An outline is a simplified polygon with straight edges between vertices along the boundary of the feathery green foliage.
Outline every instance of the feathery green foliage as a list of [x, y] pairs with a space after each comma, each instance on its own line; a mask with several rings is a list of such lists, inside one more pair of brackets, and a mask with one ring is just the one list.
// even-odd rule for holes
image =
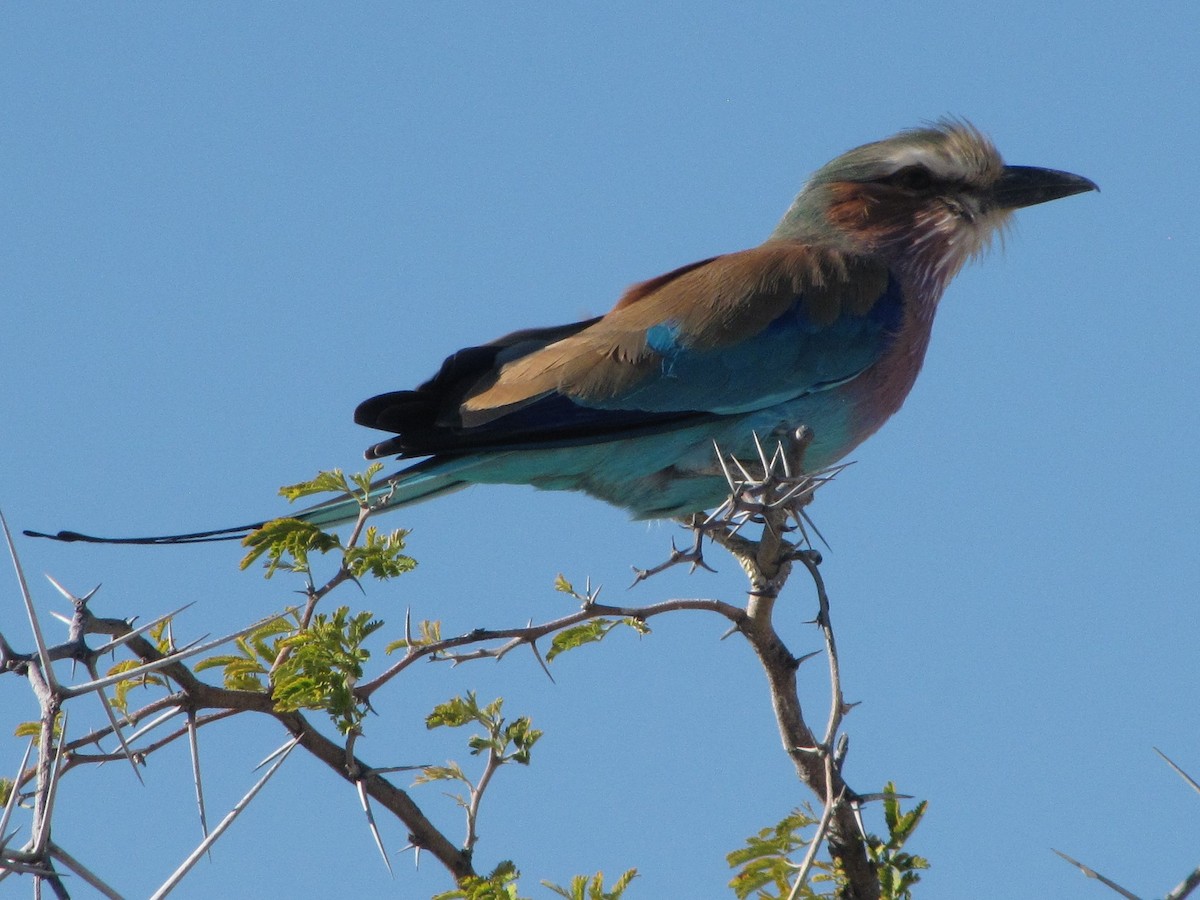
[[[815, 828], [819, 821], [810, 806], [795, 810], [775, 825], [761, 830], [747, 839], [746, 846], [727, 854], [727, 861], [731, 868], [739, 868], [729, 885], [740, 900], [753, 896], [757, 900], [778, 900], [789, 896], [792, 882], [796, 875], [797, 861], [793, 858], [811, 842], [800, 833], [806, 829]], [[813, 882], [830, 880], [830, 863], [818, 860], [813, 867], [819, 871], [809, 880]], [[807, 886], [798, 895], [806, 900], [830, 895], [818, 894]]]
[[[113, 687], [113, 695], [109, 701], [113, 707], [123, 713], [128, 712], [128, 697], [130, 692], [137, 687], [161, 686], [166, 688], [167, 683], [163, 678], [152, 673], [147, 673], [131, 679], [118, 681]], [[135, 659], [120, 660], [108, 669], [106, 675], [110, 676], [141, 667], [142, 661]]]
[[529, 900], [519, 896], [517, 881], [520, 876], [519, 872], [511, 861], [503, 861], [488, 876], [475, 876], [464, 879], [456, 889], [434, 895], [433, 900]]
[[[397, 529], [385, 534], [370, 526], [353, 547], [344, 548], [338, 535], [328, 533], [311, 523], [292, 518], [281, 518], [266, 523], [246, 536], [242, 542], [249, 550], [240, 565], [243, 570], [265, 554], [267, 558], [265, 577], [270, 578], [279, 570], [309, 574], [309, 555], [315, 552], [323, 554], [342, 548], [342, 566], [356, 579], [368, 574], [382, 581], [415, 568], [416, 561], [403, 553], [408, 530]], [[282, 487], [279, 492], [290, 501], [321, 493], [352, 494], [364, 509], [368, 508], [372, 478], [381, 470], [381, 465], [373, 464], [364, 472], [347, 476], [339, 469], [320, 472], [311, 480]]]
[[[481, 725], [487, 733], [472, 735], [468, 740], [468, 747], [472, 755], [478, 755], [486, 751], [493, 755], [500, 764], [512, 762], [528, 765], [532, 747], [543, 734], [540, 730], [532, 728], [530, 717], [522, 716], [508, 724], [501, 713], [504, 698], [499, 698], [481, 708], [473, 691], [464, 696], [455, 697], [437, 706], [426, 718], [426, 728], [449, 727], [460, 727], [471, 724]], [[436, 780], [439, 776], [430, 774], [430, 770], [442, 767], [424, 767], [425, 776], [417, 782]]]
[[370, 652], [362, 646], [364, 641], [384, 624], [367, 610], [352, 614], [348, 607], [342, 606], [331, 615], [317, 614], [307, 629], [283, 638], [279, 643], [280, 649], [289, 651], [274, 673], [276, 708], [282, 711], [305, 709], [325, 710], [343, 735], [357, 730], [368, 709], [353, 693], [353, 688], [363, 675], [363, 666], [370, 657]]
[[[14, 737], [32, 737], [36, 746], [40, 746], [41, 732], [41, 723], [37, 720], [20, 723], [14, 729]], [[52, 732], [53, 739], [57, 741], [61, 735], [62, 712], [60, 710], [55, 716]]]
[[[110, 701], [113, 707], [123, 713], [128, 713], [128, 695], [136, 687], [160, 686], [166, 688], [168, 683], [160, 676], [148, 673], [133, 679], [119, 681], [114, 686], [114, 693]], [[147, 636], [158, 652], [165, 656], [173, 652], [169, 618], [156, 625], [148, 631]], [[116, 662], [107, 672], [109, 676], [134, 669], [143, 664], [140, 660], [130, 659]]]
[[409, 532], [402, 529], [396, 529], [385, 535], [380, 534], [374, 526], [367, 528], [362, 537], [363, 544], [345, 549], [343, 558], [347, 570], [356, 578], [369, 574], [379, 580], [386, 580], [403, 574], [415, 568], [416, 561], [402, 552], [405, 548], [405, 540]]
[[281, 487], [278, 493], [290, 502], [294, 502], [299, 499], [321, 493], [358, 494], [364, 504], [369, 493], [372, 479], [384, 467], [379, 463], [371, 463], [363, 473], [355, 473], [347, 478], [340, 468], [320, 472], [311, 480]]
[[603, 874], [598, 872], [590, 878], [583, 875], [576, 875], [568, 888], [543, 880], [543, 885], [568, 900], [619, 900], [628, 886], [637, 875], [637, 869], [628, 869], [608, 891], [604, 889]]
[[919, 824], [927, 809], [927, 801], [920, 801], [908, 812], [901, 810], [894, 783], [888, 782], [884, 789], [885, 798], [883, 802], [885, 822], [888, 829], [887, 840], [868, 834], [867, 848], [870, 858], [876, 865], [881, 888], [881, 900], [912, 900], [911, 887], [921, 880], [919, 871], [930, 868], [928, 861], [922, 857], [907, 853], [902, 849]]
[[440, 620], [422, 620], [418, 625], [418, 632], [416, 636], [411, 638], [401, 638], [386, 645], [385, 652], [390, 654], [399, 649], [407, 649], [411, 647], [419, 647], [431, 644], [442, 640]]
[[242, 544], [250, 549], [240, 564], [240, 568], [245, 569], [265, 553], [267, 557], [265, 577], [270, 578], [279, 570], [306, 574], [310, 573], [309, 554], [315, 552], [325, 554], [342, 546], [337, 536], [322, 531], [318, 526], [292, 518], [281, 518], [266, 523], [243, 538]]
[[213, 668], [222, 668], [224, 685], [229, 690], [264, 691], [271, 667], [279, 655], [284, 637], [294, 633], [300, 624], [299, 613], [293, 612], [288, 615], [271, 619], [252, 632], [235, 640], [238, 653], [216, 655], [197, 662], [194, 668], [198, 672]]
[[[727, 854], [728, 865], [739, 869], [729, 885], [740, 900], [780, 900], [790, 895], [801, 851], [805, 851], [812, 840], [800, 833], [819, 824], [819, 818], [808, 805], [794, 811], [775, 825], [764, 829], [747, 839], [746, 846]], [[920, 880], [919, 871], [930, 867], [924, 858], [907, 853], [903, 848], [926, 812], [927, 804], [924, 800], [907, 813], [901, 809], [894, 784], [890, 782], [884, 788], [883, 816], [888, 829], [887, 839], [867, 834], [867, 848], [870, 859], [876, 865], [881, 889], [880, 900], [912, 900], [911, 887]], [[816, 859], [813, 866], [814, 873], [809, 879], [810, 884], [831, 883], [839, 888], [845, 883], [845, 877], [827, 860]], [[797, 896], [809, 900], [834, 896], [836, 892], [819, 893], [807, 883]]]

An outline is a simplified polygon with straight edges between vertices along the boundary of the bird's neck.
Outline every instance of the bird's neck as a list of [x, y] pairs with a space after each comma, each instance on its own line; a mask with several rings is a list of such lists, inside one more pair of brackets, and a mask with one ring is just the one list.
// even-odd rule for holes
[[1003, 228], [1008, 214], [999, 212], [983, 216], [967, 214], [961, 206], [946, 202], [932, 202], [920, 207], [890, 205], [872, 187], [853, 183], [812, 184], [798, 196], [768, 240], [796, 242], [834, 250], [847, 255], [880, 260], [910, 288], [922, 296], [937, 299], [966, 262], [983, 251], [994, 234]]
[[855, 444], [860, 443], [875, 432], [901, 407], [912, 388], [922, 367], [930, 341], [933, 321], [944, 285], [921, 274], [917, 277], [900, 270], [893, 270], [901, 282], [905, 305], [901, 324], [882, 357], [844, 388], [853, 396]]

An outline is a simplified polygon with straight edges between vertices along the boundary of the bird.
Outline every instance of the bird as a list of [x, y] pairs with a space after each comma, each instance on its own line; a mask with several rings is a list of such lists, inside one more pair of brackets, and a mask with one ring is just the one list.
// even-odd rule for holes
[[[762, 245], [687, 264], [628, 288], [607, 314], [569, 324], [523, 330], [451, 354], [433, 377], [414, 389], [378, 394], [356, 407], [355, 422], [392, 435], [368, 447], [365, 457], [421, 460], [374, 483], [369, 497], [380, 509], [404, 506], [478, 484], [505, 483], [584, 493], [627, 511], [637, 520], [676, 517], [719, 506], [730, 490], [714, 454], [754, 459], [757, 445], [806, 428], [805, 470], [817, 472], [844, 459], [902, 406], [922, 367], [940, 300], [948, 284], [966, 263], [980, 256], [1010, 221], [1013, 211], [1099, 188], [1088, 178], [1055, 169], [1007, 165], [988, 136], [964, 119], [946, 118], [847, 151], [813, 173]], [[54, 538], [127, 543], [181, 543], [241, 537], [256, 525], [152, 538], [99, 538], [61, 531]], [[360, 511], [355, 497], [341, 496], [293, 515], [324, 528], [354, 519]]]

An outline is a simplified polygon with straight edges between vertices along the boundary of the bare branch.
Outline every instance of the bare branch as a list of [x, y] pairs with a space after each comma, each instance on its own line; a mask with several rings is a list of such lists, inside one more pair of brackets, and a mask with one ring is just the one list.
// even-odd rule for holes
[[476, 830], [478, 815], [482, 799], [496, 771], [502, 763], [502, 759], [493, 746], [489, 750], [484, 770], [478, 782], [470, 790], [471, 797], [467, 809], [467, 829], [464, 847], [468, 853], [473, 850], [478, 840], [478, 835]]
[[478, 629], [463, 635], [422, 644], [410, 642], [405, 656], [375, 678], [355, 688], [355, 695], [366, 701], [376, 691], [418, 660], [428, 657], [445, 658], [445, 654], [454, 648], [492, 641], [508, 641], [502, 647], [480, 650], [454, 657], [453, 661], [462, 662], [470, 659], [502, 657], [517, 646], [530, 643], [545, 636], [594, 618], [611, 616], [644, 620], [670, 612], [687, 609], [712, 611], [724, 616], [738, 626], [745, 620], [745, 610], [723, 601], [704, 599], [677, 599], [641, 607], [627, 607], [591, 603], [575, 613], [538, 625], [498, 630]]
[[806, 883], [830, 824], [835, 808], [842, 800], [846, 788], [843, 784], [837, 796], [829, 794], [833, 784], [833, 756], [825, 755], [826, 779], [826, 795], [822, 813], [817, 827], [788, 896], [787, 900], [796, 900]]
[[34, 815], [34, 828], [30, 851], [39, 858], [43, 855], [49, 838], [50, 824], [57, 792], [63, 769], [64, 747], [67, 730], [67, 712], [63, 709], [58, 741], [53, 754], [45, 751], [53, 742], [53, 724], [58, 711], [56, 706], [44, 712], [40, 744], [38, 781]]
[[[738, 561], [750, 581], [744, 621], [739, 628], [754, 649], [766, 674], [780, 734], [800, 778], [825, 802], [821, 833], [826, 834], [830, 854], [847, 879], [841, 896], [849, 900], [877, 900], [881, 888], [867, 850], [857, 810], [858, 799], [841, 778], [841, 763], [845, 750], [838, 733], [845, 710], [829, 608], [829, 602], [819, 570], [820, 555], [808, 546], [803, 507], [839, 470], [811, 475], [804, 472], [803, 459], [812, 433], [802, 428], [768, 456], [760, 441], [756, 443], [758, 472], [754, 464], [719, 456], [720, 468], [730, 482], [731, 496], [705, 523], [713, 540], [727, 549]], [[774, 606], [797, 561], [801, 561], [813, 579], [818, 594], [818, 616], [830, 662], [831, 702], [823, 739], [818, 740], [805, 720], [797, 692], [796, 671], [803, 658], [796, 658], [782, 641], [773, 624]], [[737, 532], [749, 522], [761, 525], [760, 537], [754, 541]], [[787, 534], [799, 529], [799, 541], [789, 540]]]
[[[657, 565], [647, 569], [641, 569], [636, 566], [632, 567], [635, 577], [629, 587], [632, 588], [641, 582], [679, 564], [690, 563], [689, 573], [694, 572], [698, 567], [710, 572], [716, 572], [704, 559], [702, 551], [704, 532], [703, 525], [688, 525], [694, 530], [694, 544], [689, 550], [681, 550], [675, 545], [674, 538], [671, 539], [671, 552], [667, 560]], [[690, 518], [686, 521], [695, 522], [694, 518]]]

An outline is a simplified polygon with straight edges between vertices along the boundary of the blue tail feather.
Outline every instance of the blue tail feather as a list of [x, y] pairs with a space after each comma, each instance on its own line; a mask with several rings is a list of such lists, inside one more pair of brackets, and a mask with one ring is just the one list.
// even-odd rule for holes
[[[368, 495], [369, 503], [379, 511], [416, 503], [463, 488], [468, 484], [454, 473], [463, 468], [465, 460], [431, 460], [407, 468], [374, 482]], [[66, 530], [51, 534], [28, 530], [22, 532], [27, 536], [69, 542], [139, 545], [168, 545], [240, 540], [250, 533], [266, 524], [265, 520], [240, 526], [181, 534], [140, 537], [102, 537]], [[360, 509], [358, 496], [343, 495], [288, 515], [282, 515], [276, 518], [295, 518], [322, 528], [352, 522], [357, 519]]]
[[[428, 460], [373, 482], [367, 500], [376, 512], [417, 503], [464, 488], [469, 484], [454, 473], [463, 467], [461, 461]], [[358, 518], [360, 508], [359, 500], [356, 496], [343, 495], [293, 514], [289, 516], [321, 527], [348, 523]]]

